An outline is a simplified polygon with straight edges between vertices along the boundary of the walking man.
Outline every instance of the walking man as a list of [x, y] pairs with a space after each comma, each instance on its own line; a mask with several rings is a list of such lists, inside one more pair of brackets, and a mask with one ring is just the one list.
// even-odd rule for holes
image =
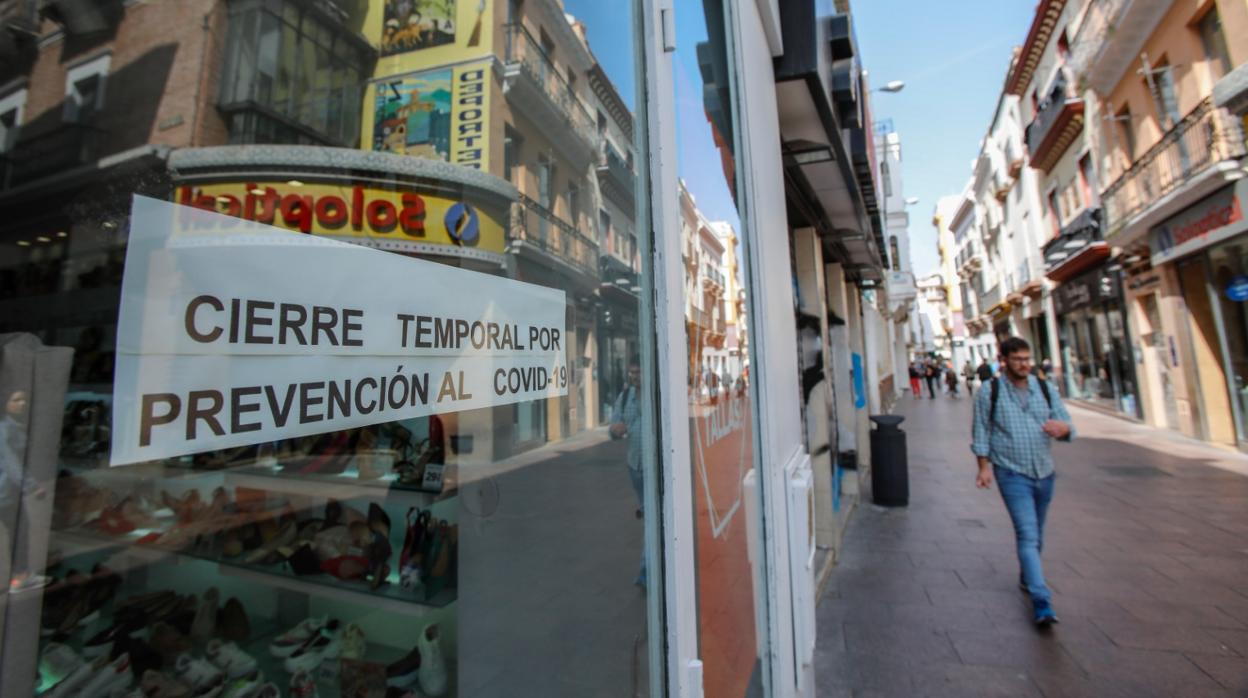
[[1020, 567], [1020, 586], [1032, 597], [1034, 622], [1041, 627], [1057, 622], [1050, 593], [1044, 579], [1041, 560], [1045, 517], [1053, 494], [1055, 475], [1050, 449], [1052, 440], [1070, 441], [1074, 435], [1072, 421], [1055, 387], [1031, 375], [1032, 361], [1029, 343], [1021, 337], [1011, 337], [999, 345], [1004, 374], [992, 380], [988, 390], [980, 390], [975, 400], [972, 450], [977, 459], [978, 471], [975, 484], [982, 489], [990, 487], [995, 479], [1013, 524]]
[[922, 397], [921, 392], [920, 372], [919, 368], [920, 364], [917, 362], [911, 362], [908, 368], [909, 377], [912, 393], [915, 399], [919, 399]]
[[992, 380], [994, 372], [986, 357], [977, 368], [977, 376], [980, 380], [981, 388]]
[[930, 398], [935, 400], [935, 383], [937, 376], [937, 368], [934, 360], [928, 359], [924, 367], [924, 376], [927, 386]]

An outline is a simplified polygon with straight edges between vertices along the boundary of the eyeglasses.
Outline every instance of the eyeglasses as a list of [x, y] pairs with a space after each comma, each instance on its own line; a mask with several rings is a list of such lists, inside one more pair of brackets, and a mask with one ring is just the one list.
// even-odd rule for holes
[[1007, 357], [1007, 361], [1011, 363], [1018, 364], [1029, 364], [1033, 363], [1032, 357]]

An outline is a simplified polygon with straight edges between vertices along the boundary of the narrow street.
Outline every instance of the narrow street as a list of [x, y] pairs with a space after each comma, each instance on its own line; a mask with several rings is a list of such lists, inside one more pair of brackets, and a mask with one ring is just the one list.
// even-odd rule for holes
[[1044, 567], [1061, 623], [1044, 632], [1032, 628], [1029, 601], [1019, 590], [1012, 529], [998, 492], [975, 490], [973, 461], [969, 451], [970, 399], [902, 400], [897, 412], [906, 416], [910, 475], [910, 507], [886, 510], [864, 501], [851, 519], [840, 560], [819, 600], [816, 666], [819, 696], [1227, 696], [1248, 694], [1248, 516], [1248, 458], [1072, 406], [1078, 439], [1054, 448], [1058, 479], [1045, 534]]

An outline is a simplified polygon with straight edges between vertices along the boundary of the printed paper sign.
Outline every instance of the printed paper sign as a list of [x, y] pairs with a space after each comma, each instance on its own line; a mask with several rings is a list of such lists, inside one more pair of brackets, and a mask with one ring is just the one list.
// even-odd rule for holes
[[565, 292], [238, 219], [203, 210], [136, 196], [133, 207], [118, 329], [111, 465], [119, 465], [429, 415], [567, 395]]

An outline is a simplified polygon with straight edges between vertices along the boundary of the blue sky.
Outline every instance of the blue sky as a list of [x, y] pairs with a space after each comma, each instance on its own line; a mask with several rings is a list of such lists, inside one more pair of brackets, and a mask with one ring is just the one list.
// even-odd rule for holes
[[875, 119], [890, 118], [902, 142], [905, 194], [920, 199], [909, 211], [913, 268], [918, 275], [934, 270], [939, 262], [931, 217], [938, 197], [958, 192], [971, 174], [970, 165], [986, 132], [1005, 78], [1012, 47], [1024, 42], [1036, 5], [1030, 0], [959, 0], [955, 2], [929, 2], [925, 0], [858, 0], [851, 5], [863, 65], [869, 72], [872, 85], [877, 87], [895, 79], [907, 82], [901, 93], [874, 93], [872, 101]]

